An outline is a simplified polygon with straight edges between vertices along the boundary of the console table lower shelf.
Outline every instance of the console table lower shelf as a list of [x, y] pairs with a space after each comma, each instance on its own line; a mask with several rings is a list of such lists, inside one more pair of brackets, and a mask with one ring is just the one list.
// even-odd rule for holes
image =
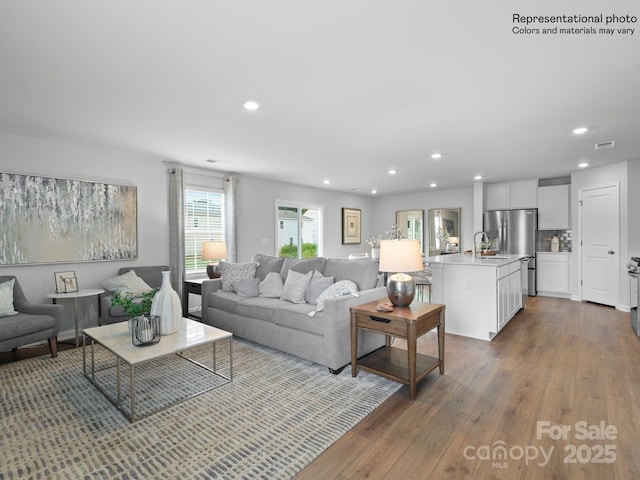
[[[416, 398], [416, 384], [439, 366], [440, 373], [444, 374], [444, 335], [445, 305], [416, 302], [407, 307], [395, 307], [393, 312], [377, 312], [376, 306], [387, 298], [351, 308], [352, 376], [357, 376], [358, 368], [410, 386], [411, 400]], [[358, 336], [359, 328], [387, 335], [386, 346], [380, 348], [359, 359], [357, 354]], [[434, 328], [438, 328], [438, 358], [417, 353], [417, 339]], [[407, 351], [390, 345], [390, 336], [401, 338], [407, 340]]]

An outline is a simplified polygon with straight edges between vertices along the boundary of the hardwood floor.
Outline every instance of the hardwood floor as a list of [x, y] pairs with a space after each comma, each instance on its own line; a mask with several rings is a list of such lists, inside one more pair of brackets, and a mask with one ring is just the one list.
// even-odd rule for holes
[[[34, 357], [45, 355], [52, 355], [47, 341], [44, 341], [43, 343], [36, 345], [18, 348], [15, 352], [10, 351], [0, 352], [0, 365]], [[59, 352], [75, 348], [74, 342], [58, 342], [57, 344], [57, 351]]]
[[[486, 342], [453, 335], [446, 335], [446, 362], [444, 375], [434, 372], [418, 385], [418, 397], [412, 402], [406, 385], [296, 476], [296, 480], [314, 479], [527, 479], [609, 479], [624, 480], [640, 478], [640, 342], [629, 325], [629, 314], [599, 305], [554, 298], [534, 297], [529, 299], [526, 310], [518, 314], [494, 341]], [[437, 346], [435, 333], [430, 333], [419, 339], [419, 352], [434, 354]], [[585, 439], [581, 435], [586, 431], [591, 435]]]

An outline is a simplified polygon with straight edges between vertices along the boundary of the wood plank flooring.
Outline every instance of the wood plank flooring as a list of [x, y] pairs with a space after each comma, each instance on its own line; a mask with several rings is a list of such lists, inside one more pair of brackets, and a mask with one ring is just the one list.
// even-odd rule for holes
[[[446, 367], [443, 377], [436, 370], [420, 383], [416, 400], [410, 400], [406, 385], [296, 476], [296, 480], [315, 479], [510, 479], [542, 480], [555, 479], [605, 479], [626, 480], [640, 478], [640, 344], [629, 324], [629, 314], [591, 303], [541, 297], [530, 297], [525, 311], [520, 312], [494, 341], [487, 342], [446, 334]], [[437, 337], [433, 331], [419, 340], [418, 351], [427, 354], [437, 353]], [[614, 438], [579, 438], [586, 425], [593, 436], [603, 435], [601, 424], [617, 430]], [[563, 428], [567, 431], [565, 438], [550, 436]], [[550, 430], [542, 433], [543, 421]], [[395, 346], [404, 346], [397, 340]]]

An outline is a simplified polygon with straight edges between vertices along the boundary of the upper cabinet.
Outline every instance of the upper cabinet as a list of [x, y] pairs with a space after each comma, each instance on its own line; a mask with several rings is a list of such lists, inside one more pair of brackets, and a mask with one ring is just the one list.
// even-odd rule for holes
[[538, 207], [538, 179], [533, 180], [528, 180], [503, 183], [486, 184], [485, 210], [515, 209], [528, 208], [534, 208]]
[[538, 229], [543, 230], [562, 230], [571, 228], [570, 219], [570, 185], [557, 185], [553, 186], [540, 187], [538, 190]]

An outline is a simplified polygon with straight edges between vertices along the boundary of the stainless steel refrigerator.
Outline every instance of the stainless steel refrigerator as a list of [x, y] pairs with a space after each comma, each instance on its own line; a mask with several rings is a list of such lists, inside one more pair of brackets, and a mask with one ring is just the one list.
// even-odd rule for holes
[[536, 238], [538, 214], [537, 209], [523, 209], [519, 210], [504, 210], [486, 211], [484, 218], [484, 231], [492, 242], [492, 248], [503, 254], [519, 255], [529, 257], [528, 264], [528, 295], [533, 296], [537, 295], [536, 280]]

